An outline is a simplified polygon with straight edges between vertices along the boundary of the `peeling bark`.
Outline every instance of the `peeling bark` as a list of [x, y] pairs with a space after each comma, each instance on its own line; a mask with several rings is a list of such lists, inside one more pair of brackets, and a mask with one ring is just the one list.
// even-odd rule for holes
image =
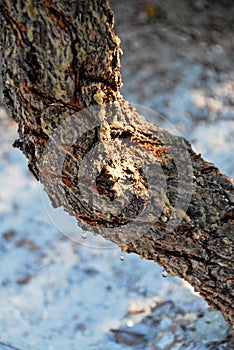
[[234, 218], [233, 207], [234, 197], [232, 179], [225, 175], [214, 165], [207, 162], [193, 151], [189, 142], [147, 122], [120, 94], [121, 80], [119, 71], [121, 50], [120, 41], [114, 31], [113, 15], [107, 0], [65, 1], [48, 0], [23, 2], [2, 0], [1, 29], [1, 40], [3, 72], [4, 98], [10, 114], [18, 123], [19, 138], [14, 145], [20, 148], [28, 159], [29, 168], [36, 178], [41, 181], [54, 207], [62, 206], [71, 215], [77, 218], [81, 227], [116, 243], [126, 252], [135, 253], [144, 258], [154, 260], [165, 267], [168, 272], [185, 279], [214, 307], [220, 310], [233, 331], [234, 317], [233, 222]]

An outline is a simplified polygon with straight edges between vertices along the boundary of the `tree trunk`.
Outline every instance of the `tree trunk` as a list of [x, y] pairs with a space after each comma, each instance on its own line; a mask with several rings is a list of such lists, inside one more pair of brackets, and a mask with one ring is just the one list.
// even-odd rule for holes
[[127, 253], [134, 252], [144, 258], [154, 260], [165, 267], [168, 272], [185, 279], [213, 306], [220, 310], [232, 329], [234, 324], [233, 215], [233, 182], [228, 176], [221, 174], [218, 168], [202, 159], [201, 155], [195, 153], [187, 141], [147, 122], [119, 93], [121, 82], [119, 70], [120, 42], [113, 29], [113, 16], [107, 0], [56, 1], [52, 0], [23, 2], [2, 0], [1, 33], [4, 97], [10, 114], [18, 123], [19, 139], [15, 143], [24, 153], [28, 159], [29, 168], [37, 179], [41, 181], [54, 207], [62, 206], [71, 215], [76, 217], [81, 227], [116, 243]]

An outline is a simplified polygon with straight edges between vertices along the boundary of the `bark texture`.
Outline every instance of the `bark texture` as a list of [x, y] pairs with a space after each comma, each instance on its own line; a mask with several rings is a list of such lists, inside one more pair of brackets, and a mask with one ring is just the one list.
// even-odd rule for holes
[[219, 309], [233, 331], [234, 317], [233, 223], [234, 218], [233, 207], [234, 200], [233, 181], [215, 166], [202, 159], [201, 155], [195, 153], [187, 141], [147, 122], [119, 93], [121, 82], [119, 70], [120, 41], [113, 29], [113, 16], [107, 0], [64, 1], [48, 0], [40, 1], [2, 0], [1, 27], [1, 38], [4, 96], [10, 114], [18, 123], [19, 138], [15, 143], [24, 153], [28, 159], [29, 168], [42, 183], [54, 207], [63, 206], [68, 213], [76, 217], [82, 227], [118, 244], [126, 252], [133, 252], [144, 258], [154, 260], [165, 267], [168, 272], [185, 279], [213, 306]]

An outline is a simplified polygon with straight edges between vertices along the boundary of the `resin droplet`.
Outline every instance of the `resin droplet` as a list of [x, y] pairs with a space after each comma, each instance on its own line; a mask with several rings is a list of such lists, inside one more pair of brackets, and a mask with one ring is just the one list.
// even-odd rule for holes
[[127, 328], [128, 327], [133, 327], [134, 325], [134, 324], [133, 320], [129, 319], [126, 321]]
[[167, 276], [167, 271], [164, 269], [162, 272], [162, 277], [166, 278]]
[[82, 232], [81, 236], [83, 240], [84, 239], [87, 239], [87, 235], [86, 232]]
[[125, 260], [124, 259], [124, 255], [122, 253], [119, 258], [120, 258], [121, 261]]

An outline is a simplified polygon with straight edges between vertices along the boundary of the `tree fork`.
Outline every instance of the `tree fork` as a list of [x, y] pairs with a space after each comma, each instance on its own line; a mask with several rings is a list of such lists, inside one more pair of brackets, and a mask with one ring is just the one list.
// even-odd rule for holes
[[[56, 1], [52, 0], [23, 2], [2, 0], [1, 30], [2, 71], [5, 102], [11, 115], [18, 124], [19, 139], [15, 143], [23, 152], [28, 159], [29, 169], [42, 183], [54, 207], [62, 206], [71, 215], [77, 218], [80, 226], [113, 241], [128, 253], [134, 252], [144, 258], [156, 261], [170, 273], [183, 278], [191, 284], [209, 304], [220, 310], [233, 331], [234, 321], [234, 306], [233, 231], [234, 209], [233, 180], [221, 173], [216, 166], [207, 162], [194, 152], [187, 141], [147, 122], [120, 94], [121, 80], [119, 71], [121, 50], [120, 41], [114, 31], [113, 15], [107, 0]], [[83, 161], [89, 159], [90, 153], [94, 156], [90, 174], [80, 175]], [[84, 193], [103, 199], [97, 205], [86, 200]], [[82, 187], [82, 176], [88, 186]], [[94, 152], [100, 148], [100, 156]], [[114, 209], [110, 209], [113, 203], [117, 203]], [[98, 168], [98, 174], [91, 171]], [[64, 158], [61, 164], [61, 154]], [[93, 175], [94, 181], [89, 180]]]

